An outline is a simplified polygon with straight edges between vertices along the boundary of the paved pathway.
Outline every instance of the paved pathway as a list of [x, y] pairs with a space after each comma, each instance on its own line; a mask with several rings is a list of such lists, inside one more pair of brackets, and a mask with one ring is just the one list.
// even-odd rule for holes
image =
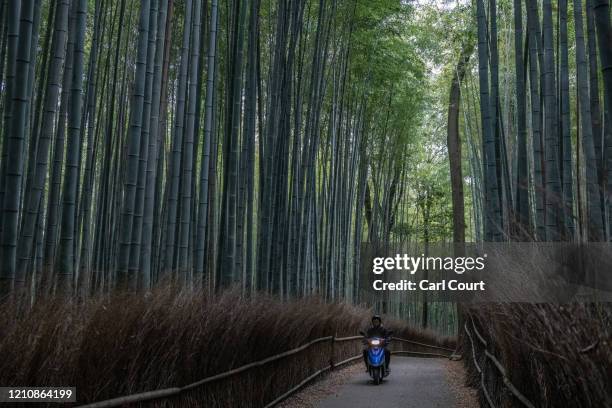
[[353, 376], [332, 395], [319, 402], [318, 407], [323, 408], [370, 408], [374, 407], [395, 408], [453, 408], [455, 400], [449, 385], [446, 380], [444, 360], [433, 358], [420, 358], [393, 356], [391, 364], [391, 374], [378, 386], [374, 385], [365, 369]]

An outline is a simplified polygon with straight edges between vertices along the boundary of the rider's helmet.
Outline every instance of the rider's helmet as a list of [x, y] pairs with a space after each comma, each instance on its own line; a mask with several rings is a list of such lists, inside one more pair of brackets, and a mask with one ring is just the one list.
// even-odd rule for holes
[[378, 319], [379, 324], [382, 324], [382, 320], [380, 316], [381, 315], [376, 314], [372, 316], [371, 321], [373, 325], [376, 319], [377, 321]]

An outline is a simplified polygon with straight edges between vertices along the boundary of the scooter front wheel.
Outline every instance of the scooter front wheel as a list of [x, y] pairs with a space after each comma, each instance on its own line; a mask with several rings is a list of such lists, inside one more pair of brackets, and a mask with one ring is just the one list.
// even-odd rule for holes
[[382, 371], [380, 367], [374, 367], [373, 370], [372, 374], [374, 383], [375, 385], [379, 385], [381, 383], [382, 379]]

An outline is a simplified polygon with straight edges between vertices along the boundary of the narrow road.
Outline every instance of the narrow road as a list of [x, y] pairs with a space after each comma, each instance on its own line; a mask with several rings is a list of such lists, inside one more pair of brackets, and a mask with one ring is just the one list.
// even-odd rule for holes
[[369, 408], [379, 406], [387, 408], [414, 408], [449, 408], [455, 406], [455, 398], [445, 376], [444, 360], [432, 358], [417, 358], [393, 356], [391, 364], [391, 373], [382, 384], [377, 386], [372, 383], [365, 369], [354, 375], [333, 394], [319, 402], [318, 407], [323, 408]]

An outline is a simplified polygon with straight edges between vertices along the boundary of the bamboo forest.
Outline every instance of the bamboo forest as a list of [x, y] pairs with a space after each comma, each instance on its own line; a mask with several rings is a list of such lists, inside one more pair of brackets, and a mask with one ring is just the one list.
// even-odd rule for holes
[[[612, 313], [611, 302], [612, 228], [612, 24], [608, 0], [0, 0], [0, 356], [0, 387], [76, 387], [68, 406], [353, 407], [612, 407]], [[598, 298], [471, 303], [428, 291], [393, 293], [373, 291], [371, 257], [418, 250], [425, 257], [432, 246], [450, 244], [460, 256], [465, 246], [538, 244], [595, 248]], [[362, 364], [372, 373], [359, 331], [374, 324], [373, 314], [393, 331], [390, 368], [381, 388], [370, 388]], [[592, 275], [565, 263], [561, 275], [583, 289]], [[324, 384], [332, 377], [332, 402], [304, 384]], [[357, 365], [359, 382], [342, 385], [335, 377]], [[413, 279], [434, 279], [426, 271], [413, 274]], [[432, 375], [420, 389], [414, 378]], [[556, 283], [557, 272], [539, 271]], [[0, 404], [13, 401], [0, 390]], [[520, 274], [536, 274], [535, 268], [522, 268]], [[360, 394], [378, 395], [375, 403]]]

